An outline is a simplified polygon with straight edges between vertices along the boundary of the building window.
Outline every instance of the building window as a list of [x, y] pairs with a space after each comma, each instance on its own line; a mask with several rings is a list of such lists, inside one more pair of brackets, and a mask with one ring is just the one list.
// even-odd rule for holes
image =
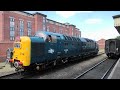
[[59, 23], [56, 22], [56, 25], [59, 26]]
[[56, 32], [55, 26], [53, 29], [53, 32]]
[[53, 21], [49, 21], [50, 24], [54, 24], [54, 22]]
[[14, 18], [12, 17], [10, 17], [10, 40], [15, 40], [15, 25]]
[[61, 28], [60, 31], [61, 35], [63, 32], [63, 30]]
[[43, 17], [43, 31], [47, 30], [46, 29], [46, 17]]
[[73, 27], [72, 29], [72, 37], [73, 35]]
[[32, 25], [30, 21], [29, 20], [27, 24], [28, 32], [28, 36], [31, 36], [32, 29]]
[[69, 25], [67, 25], [67, 28], [69, 28]]
[[24, 34], [24, 21], [22, 20], [20, 20], [20, 36], [23, 36]]
[[66, 27], [63, 23], [62, 27]]
[[43, 26], [43, 31], [45, 31], [46, 30], [46, 26], [44, 24]]
[[46, 17], [43, 17], [43, 22], [45, 25], [46, 21]]
[[48, 20], [45, 21], [48, 23]]
[[54, 24], [57, 25], [57, 22]]
[[49, 33], [49, 26], [47, 26], [47, 30]]
[[67, 35], [68, 35], [67, 30], [65, 30], [66, 34]]
[[59, 23], [59, 26], [61, 26], [63, 25]]

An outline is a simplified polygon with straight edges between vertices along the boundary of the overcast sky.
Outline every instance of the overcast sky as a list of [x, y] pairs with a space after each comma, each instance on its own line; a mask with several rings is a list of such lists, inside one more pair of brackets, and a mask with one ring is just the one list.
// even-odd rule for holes
[[81, 33], [81, 36], [84, 37], [89, 38], [95, 40], [105, 39], [114, 38], [117, 36], [119, 36], [119, 34], [115, 28], [114, 27], [114, 21], [112, 17], [112, 16], [120, 14], [120, 11], [25, 11], [31, 13], [39, 12], [43, 14], [47, 15], [47, 18], [50, 19], [63, 23], [67, 23], [66, 22], [76, 25], [76, 27], [80, 29]]

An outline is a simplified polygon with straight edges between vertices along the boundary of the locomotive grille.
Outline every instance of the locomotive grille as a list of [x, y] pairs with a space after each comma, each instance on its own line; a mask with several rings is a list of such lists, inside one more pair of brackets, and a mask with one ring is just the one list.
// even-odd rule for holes
[[44, 44], [42, 43], [32, 43], [31, 48], [32, 56], [37, 56], [45, 54], [44, 53]]

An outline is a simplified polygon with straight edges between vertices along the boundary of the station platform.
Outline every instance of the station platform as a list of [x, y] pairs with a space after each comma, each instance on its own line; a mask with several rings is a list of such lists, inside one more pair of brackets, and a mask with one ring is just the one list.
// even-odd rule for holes
[[15, 72], [15, 68], [11, 68], [10, 64], [6, 64], [5, 62], [0, 62], [0, 76], [2, 76], [13, 73]]
[[120, 57], [119, 59], [114, 67], [112, 71], [108, 77], [107, 79], [120, 79]]

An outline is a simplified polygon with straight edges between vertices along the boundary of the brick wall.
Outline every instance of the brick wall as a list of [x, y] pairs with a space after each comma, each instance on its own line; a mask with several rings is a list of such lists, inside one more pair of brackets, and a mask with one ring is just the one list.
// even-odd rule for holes
[[105, 47], [105, 39], [101, 39], [97, 41], [98, 44], [100, 49], [104, 49]]
[[0, 15], [0, 41], [2, 41], [3, 37], [3, 12], [1, 10]]
[[15, 37], [18, 36], [19, 36], [20, 28], [20, 19], [24, 21], [24, 34], [25, 36], [28, 35], [27, 30], [28, 32], [27, 26], [27, 22], [30, 21], [32, 22], [32, 34], [36, 33], [35, 32], [35, 28], [34, 17], [30, 17], [16, 13], [5, 11], [4, 14], [4, 23], [3, 27], [4, 25], [3, 30], [4, 30], [3, 37], [5, 41], [9, 41], [10, 39], [10, 30], [9, 32], [10, 28], [10, 17], [14, 17], [15, 21], [14, 19], [15, 23]]

